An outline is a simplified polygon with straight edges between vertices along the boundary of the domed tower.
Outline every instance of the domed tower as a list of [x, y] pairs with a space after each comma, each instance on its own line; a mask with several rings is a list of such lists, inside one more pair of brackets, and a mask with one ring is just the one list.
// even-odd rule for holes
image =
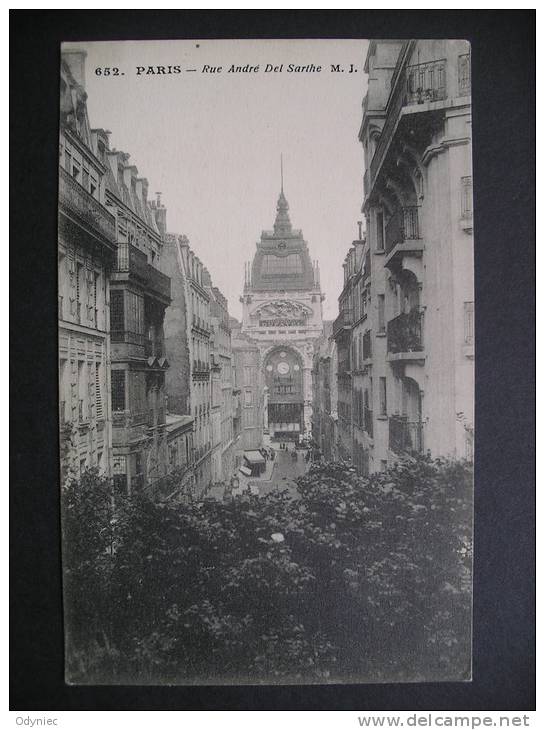
[[323, 333], [322, 310], [323, 295], [320, 288], [318, 263], [311, 260], [307, 244], [301, 230], [292, 229], [289, 213], [289, 206], [281, 184], [273, 230], [263, 230], [252, 262], [246, 265], [244, 285], [242, 331], [256, 343], [260, 352], [260, 385], [265, 398], [264, 425], [272, 440], [295, 441], [305, 433], [310, 433], [312, 409], [312, 373], [313, 341]]

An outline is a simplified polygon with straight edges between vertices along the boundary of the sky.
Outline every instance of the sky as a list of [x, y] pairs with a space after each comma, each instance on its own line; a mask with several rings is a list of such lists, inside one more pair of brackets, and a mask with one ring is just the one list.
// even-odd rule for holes
[[[85, 82], [91, 127], [111, 130], [110, 146], [130, 153], [130, 162], [138, 167], [139, 175], [148, 178], [150, 198], [158, 190], [167, 209], [168, 232], [188, 235], [191, 245], [229, 301], [230, 314], [240, 319], [245, 260], [251, 260], [262, 230], [272, 228], [280, 185], [280, 155], [283, 154], [284, 188], [294, 228], [302, 228], [312, 258], [319, 261], [324, 300], [324, 319], [335, 319], [342, 282], [342, 261], [353, 239], [357, 238], [363, 192], [363, 151], [357, 138], [367, 82], [363, 69], [368, 43], [363, 40], [193, 40], [181, 41], [70, 43], [87, 51]], [[160, 66], [180, 66], [181, 74], [137, 74], [137, 69]], [[288, 73], [288, 64], [322, 66], [321, 73]], [[230, 64], [259, 66], [259, 72], [227, 73]], [[119, 68], [119, 76], [96, 74], [95, 68]], [[222, 67], [222, 73], [202, 72], [203, 66]], [[280, 72], [265, 72], [266, 64], [284, 67]], [[331, 64], [339, 64], [345, 72], [331, 72]], [[349, 74], [350, 64], [357, 70]]]

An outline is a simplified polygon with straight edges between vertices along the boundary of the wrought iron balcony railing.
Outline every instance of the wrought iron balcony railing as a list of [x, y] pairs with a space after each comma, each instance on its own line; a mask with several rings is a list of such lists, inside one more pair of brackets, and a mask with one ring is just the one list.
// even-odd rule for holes
[[171, 281], [169, 277], [150, 265], [148, 265], [148, 277], [147, 281], [149, 289], [163, 297], [169, 299], [171, 298]]
[[409, 206], [397, 208], [385, 227], [385, 250], [388, 255], [396, 245], [401, 244], [409, 240], [416, 240], [420, 239], [420, 234], [418, 210], [418, 206]]
[[170, 299], [171, 293], [171, 289], [170, 278], [149, 264], [145, 253], [141, 251], [131, 244], [127, 243], [119, 243], [117, 253], [117, 262], [116, 271], [120, 273], [126, 273], [140, 280], [151, 291], [158, 294], [162, 297]]
[[409, 421], [406, 417], [394, 415], [389, 418], [389, 448], [397, 454], [401, 454], [409, 452], [423, 453], [424, 448], [423, 429], [424, 424], [420, 422]]
[[370, 164], [370, 187], [374, 183], [376, 176], [384, 158], [399, 118], [403, 106], [421, 104], [432, 101], [438, 101], [446, 98], [446, 58], [408, 66], [394, 78], [394, 85], [391, 91], [386, 110], [387, 115], [378, 144]]
[[401, 314], [388, 322], [387, 329], [387, 348], [389, 353], [414, 352], [420, 352], [423, 350], [422, 331], [422, 326], [423, 312], [417, 308], [408, 313]]
[[115, 224], [115, 219], [113, 215], [63, 168], [59, 168], [59, 203], [60, 211], [64, 210], [77, 221], [87, 227], [94, 233], [109, 241], [113, 247], [116, 239]]
[[421, 104], [430, 101], [436, 101], [446, 98], [446, 59], [441, 59], [408, 66], [406, 70], [406, 85], [405, 104]]

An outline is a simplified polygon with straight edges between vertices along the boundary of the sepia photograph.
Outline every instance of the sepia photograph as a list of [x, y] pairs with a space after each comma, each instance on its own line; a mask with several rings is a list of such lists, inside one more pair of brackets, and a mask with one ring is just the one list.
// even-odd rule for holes
[[475, 363], [471, 47], [467, 39], [370, 39], [94, 41], [67, 40], [61, 45], [58, 180], [58, 335], [60, 482], [65, 665], [65, 681], [71, 685], [237, 685], [463, 682], [472, 680], [472, 641]]

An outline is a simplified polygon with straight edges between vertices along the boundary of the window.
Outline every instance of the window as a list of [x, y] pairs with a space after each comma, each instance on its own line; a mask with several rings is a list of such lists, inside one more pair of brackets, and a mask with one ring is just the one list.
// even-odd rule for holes
[[81, 298], [83, 285], [83, 281], [84, 269], [83, 264], [79, 263], [77, 265], [76, 288], [76, 300], [79, 304], [81, 302]]
[[474, 302], [464, 302], [464, 340], [465, 344], [470, 345], [474, 345]]
[[378, 294], [378, 328], [381, 333], [385, 332], [385, 294]]
[[125, 370], [112, 370], [111, 375], [112, 410], [117, 412], [125, 410]]
[[387, 416], [387, 396], [386, 377], [379, 377], [379, 386], [380, 408], [380, 415]]
[[470, 54], [461, 54], [458, 58], [458, 71], [459, 93], [462, 96], [469, 95], [471, 91], [471, 81], [470, 58]]
[[384, 227], [383, 212], [379, 211], [376, 216], [377, 234], [377, 250], [384, 250]]
[[94, 197], [98, 197], [98, 181], [96, 177], [92, 174], [90, 174], [89, 190], [90, 194]]
[[250, 390], [245, 390], [244, 395], [244, 403], [245, 407], [248, 407], [252, 405], [252, 391]]
[[472, 176], [466, 176], [461, 178], [461, 218], [466, 219], [471, 218], [473, 214], [472, 187]]
[[127, 486], [127, 464], [125, 456], [113, 456], [113, 469], [114, 487], [117, 492], [126, 492]]
[[85, 381], [85, 363], [81, 359], [78, 363], [78, 421], [81, 422], [86, 420], [86, 415], [85, 406], [86, 402]]
[[299, 275], [303, 273], [302, 261], [298, 254], [289, 254], [286, 256], [264, 255], [261, 272], [264, 276], [286, 275]]
[[123, 332], [125, 328], [124, 325], [124, 291], [112, 290], [110, 293], [110, 323], [112, 332]]
[[87, 190], [89, 190], [89, 172], [84, 165], [82, 173], [82, 186]]

